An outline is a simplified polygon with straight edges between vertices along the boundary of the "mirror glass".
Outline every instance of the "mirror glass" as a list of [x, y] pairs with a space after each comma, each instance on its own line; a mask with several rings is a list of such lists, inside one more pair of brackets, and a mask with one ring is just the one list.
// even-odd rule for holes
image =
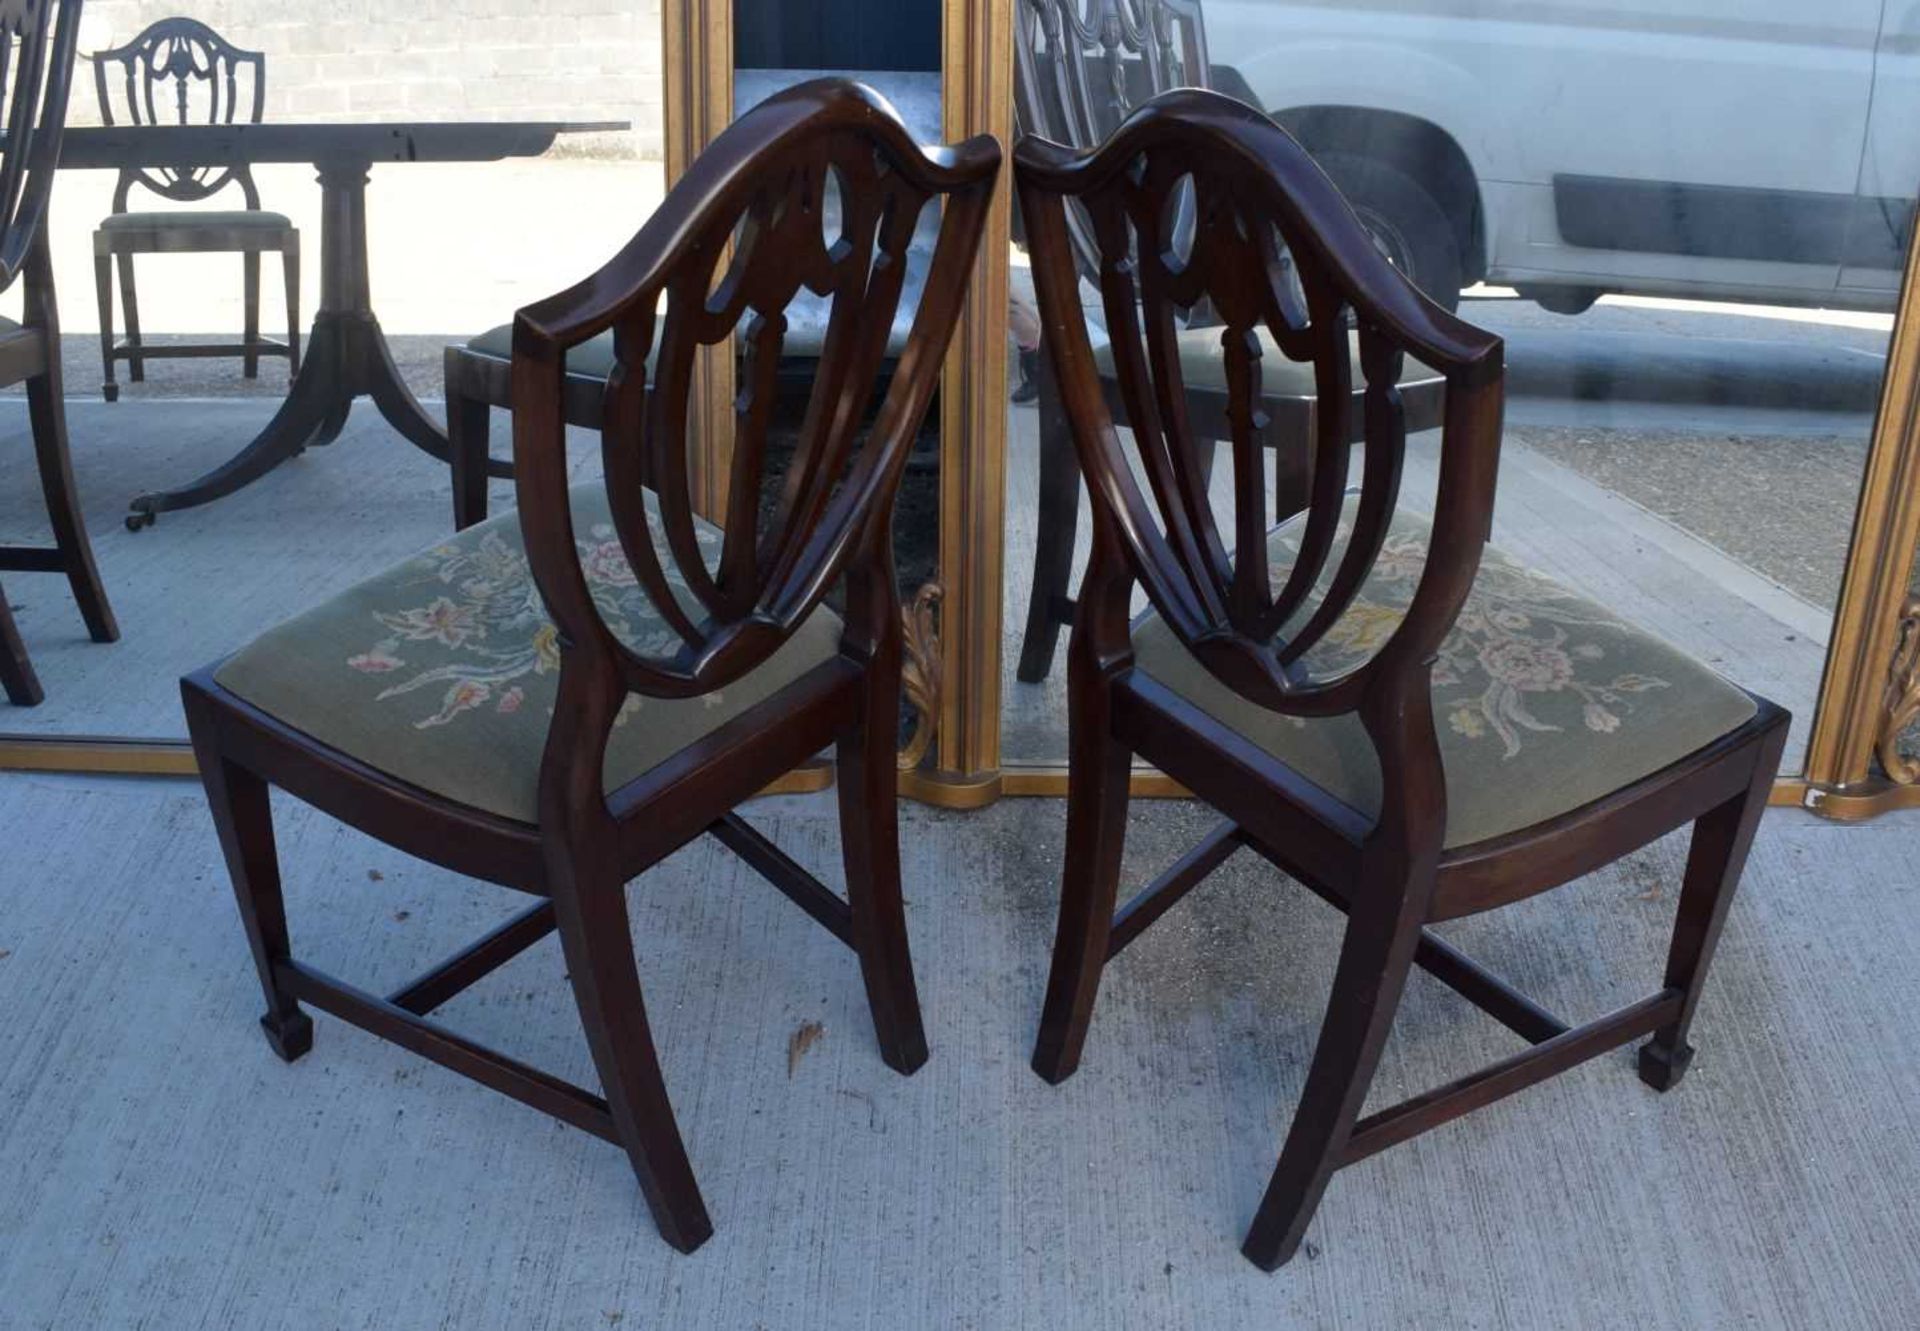
[[[573, 44], [511, 59], [478, 35], [447, 50], [419, 51], [420, 33], [402, 16], [367, 36], [393, 77], [376, 86], [335, 62], [301, 55], [298, 29], [220, 34], [242, 51], [272, 36], [292, 44], [260, 53], [269, 72], [260, 118], [308, 131], [315, 160], [258, 162], [245, 180], [215, 171], [148, 173], [119, 198], [120, 161], [109, 158], [58, 173], [49, 233], [62, 331], [64, 396], [79, 503], [121, 639], [93, 643], [60, 576], [14, 572], [1, 579], [47, 697], [36, 706], [7, 706], [0, 734], [184, 741], [177, 681], [287, 617], [446, 539], [455, 529], [450, 467], [396, 425], [397, 418], [444, 454], [449, 393], [485, 421], [495, 462], [510, 460], [511, 432], [503, 396], [448, 378], [449, 347], [503, 353], [514, 309], [574, 284], [613, 256], [658, 204], [664, 192], [658, 21], [640, 13], [599, 23], [605, 40], [585, 55]], [[821, 72], [854, 72], [888, 95], [919, 139], [937, 141], [940, 123], [938, 0], [797, 7], [742, 0], [735, 16], [738, 109]], [[459, 587], [423, 585], [414, 623], [368, 623], [365, 643], [338, 667], [392, 671], [396, 724], [439, 724], [480, 696], [475, 680], [415, 679], [404, 667], [408, 634], [474, 635]], [[147, 521], [130, 507], [137, 497], [195, 486], [267, 433], [290, 399], [289, 282], [307, 379], [326, 369], [316, 400], [343, 399], [338, 422], [322, 420], [249, 484]], [[72, 98], [69, 140], [151, 118], [122, 104], [125, 70], [110, 53], [141, 38], [139, 28], [100, 17], [88, 23]], [[0, 542], [51, 542], [23, 389], [0, 396]], [[898, 561], [904, 602], [932, 580], [937, 536], [938, 410], [903, 485]], [[793, 437], [811, 380], [805, 348], [824, 328], [823, 302], [801, 297], [781, 357], [775, 436]], [[364, 180], [317, 181], [316, 165], [345, 125], [386, 138]], [[259, 336], [269, 342], [254, 368], [232, 351], [242, 342], [253, 279], [242, 249], [197, 252], [235, 239], [258, 253]], [[914, 243], [897, 331], [905, 335], [938, 222], [929, 208]], [[599, 474], [598, 436], [579, 428], [573, 453], [578, 480]], [[252, 119], [255, 65], [237, 65], [233, 118]], [[334, 235], [349, 236], [364, 216], [363, 264], [327, 257]], [[187, 80], [192, 118], [225, 121], [228, 105], [205, 105], [204, 80]], [[491, 513], [513, 507], [512, 480], [497, 475], [486, 486]], [[110, 237], [137, 231], [163, 236], [120, 256]], [[164, 127], [180, 89], [161, 78], [154, 88]], [[0, 297], [4, 317], [23, 317], [22, 283]], [[109, 402], [101, 329], [110, 315], [113, 383]], [[824, 227], [837, 225], [839, 182], [828, 182]], [[444, 131], [437, 150], [409, 128], [424, 121]], [[352, 341], [337, 335], [341, 308], [356, 311]], [[565, 82], [531, 78], [533, 64], [565, 70]], [[258, 242], [265, 230], [298, 234], [275, 249]], [[484, 685], [493, 703], [512, 693], [505, 677]], [[552, 122], [623, 126], [555, 133]], [[282, 268], [282, 250], [298, 246], [297, 277]], [[443, 137], [468, 121], [487, 122], [469, 136]], [[378, 378], [391, 409], [363, 394]], [[135, 361], [128, 337], [137, 320], [143, 354]], [[97, 299], [96, 269], [104, 269], [109, 304]], [[363, 391], [346, 406], [342, 380]]]
[[[734, 107], [737, 115], [785, 87], [823, 76], [850, 76], [876, 89], [894, 106], [917, 142], [930, 145], [942, 142], [941, 0], [878, 3], [874, 0], [827, 0], [800, 6], [779, 0], [732, 0], [735, 47]], [[910, 453], [895, 509], [895, 560], [899, 597], [908, 616], [910, 653], [930, 641], [937, 614], [940, 424], [936, 400]], [[825, 303], [803, 291], [795, 300], [782, 367], [782, 411], [777, 413], [767, 483], [777, 484], [783, 442], [789, 455], [801, 424], [812, 378], [804, 333], [811, 328], [815, 346], [825, 323]], [[870, 424], [912, 320], [938, 233], [938, 207], [927, 206], [908, 250], [907, 271], [882, 380], [868, 408]], [[920, 754], [921, 725], [911, 697], [902, 704], [902, 735], [909, 766]], [[825, 187], [825, 224], [830, 233], [838, 224], [843, 182], [833, 179]], [[828, 602], [839, 605], [837, 589]]]
[[[1162, 87], [1201, 82], [1271, 114], [1316, 157], [1390, 261], [1434, 301], [1505, 340], [1507, 404], [1493, 542], [1793, 710], [1795, 720], [1782, 771], [1798, 771], [1814, 707], [1880, 387], [1920, 173], [1920, 144], [1907, 129], [1920, 86], [1912, 56], [1915, 14], [1864, 0], [1807, 10], [1737, 2], [1608, 5], [1606, 22], [1549, 5], [1538, 22], [1514, 23], [1469, 0], [1426, 6], [1420, 18], [1340, 6], [1225, 0], [1198, 6], [1164, 0], [1019, 0], [1021, 124], [1081, 145], [1097, 142], [1127, 105]], [[1010, 403], [1003, 744], [1008, 763], [1058, 767], [1066, 758], [1065, 664], [1072, 589], [1086, 555], [1088, 512], [1068, 469], [1047, 462], [1069, 446], [1038, 382]], [[1492, 672], [1484, 695], [1447, 697], [1440, 720], [1510, 751], [1542, 723], [1528, 701], [1544, 689], [1590, 694], [1586, 723], [1600, 730], [1650, 682], [1616, 677], [1578, 648], [1515, 629], [1512, 669]], [[1016, 252], [1012, 357], [1037, 374], [1027, 261]], [[1276, 457], [1303, 444], [1285, 423], [1308, 418], [1284, 391], [1267, 404]], [[1190, 312], [1181, 363], [1220, 356], [1204, 309]], [[1408, 506], [1430, 503], [1411, 482], [1436, 435], [1410, 440]], [[1090, 285], [1082, 282], [1083, 316], [1105, 327]], [[1188, 374], [1189, 410], [1202, 418], [1210, 403]]]

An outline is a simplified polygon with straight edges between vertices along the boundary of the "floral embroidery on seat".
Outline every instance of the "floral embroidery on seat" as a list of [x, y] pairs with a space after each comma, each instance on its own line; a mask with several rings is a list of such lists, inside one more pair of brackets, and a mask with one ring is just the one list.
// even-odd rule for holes
[[[423, 553], [401, 570], [394, 589], [431, 588], [415, 603], [372, 612], [384, 635], [365, 650], [345, 659], [347, 667], [367, 675], [403, 675], [377, 693], [375, 701], [386, 702], [427, 694], [433, 706], [415, 711], [409, 721], [416, 730], [448, 725], [462, 715], [484, 709], [513, 715], [527, 702], [527, 691], [518, 681], [559, 671], [560, 655], [557, 630], [546, 614], [514, 524], [484, 528], [476, 539], [451, 541]], [[661, 618], [639, 586], [613, 526], [599, 522], [576, 543], [592, 600], [608, 628], [630, 649], [646, 655], [671, 656], [684, 645], [676, 632]], [[640, 709], [641, 698], [630, 695], [615, 720], [622, 725]], [[704, 554], [720, 540], [718, 533], [702, 526], [696, 533]], [[677, 569], [664, 559], [666, 577], [675, 590], [685, 590]], [[706, 695], [709, 707], [722, 703], [721, 694]]]
[[[1432, 672], [1436, 712], [1455, 733], [1471, 741], [1498, 740], [1507, 760], [1522, 752], [1525, 734], [1559, 732], [1576, 725], [1601, 736], [1617, 733], [1633, 710], [1633, 695], [1670, 687], [1668, 681], [1639, 671], [1609, 672], [1607, 642], [1637, 632], [1601, 607], [1490, 548], [1454, 627], [1440, 648]], [[1426, 563], [1429, 534], [1423, 521], [1397, 519], [1359, 596], [1305, 658], [1314, 677], [1333, 678], [1364, 664], [1385, 644], [1404, 617]], [[1276, 586], [1290, 569], [1292, 558], [1280, 558], [1272, 568]], [[1298, 536], [1290, 530], [1277, 554], [1294, 555]], [[1344, 541], [1351, 529], [1344, 522], [1338, 540]]]

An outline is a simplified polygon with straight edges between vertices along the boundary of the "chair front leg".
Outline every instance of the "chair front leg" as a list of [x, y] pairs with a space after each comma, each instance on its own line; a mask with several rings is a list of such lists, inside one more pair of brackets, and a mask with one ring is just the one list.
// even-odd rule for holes
[[1699, 818], [1694, 825], [1665, 976], [1666, 987], [1683, 991], [1684, 1002], [1678, 1019], [1660, 1030], [1638, 1052], [1638, 1074], [1646, 1084], [1661, 1092], [1671, 1089], [1684, 1078], [1695, 1052], [1686, 1040], [1722, 929], [1761, 817], [1767, 807], [1785, 736], [1784, 723], [1762, 740], [1753, 779], [1745, 792]]
[[1082, 633], [1077, 629], [1070, 647], [1069, 710], [1069, 776], [1066, 842], [1058, 923], [1046, 995], [1032, 1066], [1042, 1078], [1056, 1085], [1077, 1070], [1107, 958], [1126, 832], [1131, 753], [1111, 735], [1111, 684], [1086, 659]]
[[887, 1066], [909, 1075], [925, 1064], [928, 1052], [913, 970], [902, 896], [897, 813], [897, 752], [900, 687], [899, 641], [896, 635], [881, 647], [869, 664], [857, 721], [838, 740], [836, 782], [853, 937], [879, 1046]]
[[1082, 482], [1068, 424], [1049, 360], [1042, 359], [1037, 417], [1038, 482], [1036, 539], [1033, 574], [1016, 678], [1023, 683], [1039, 683], [1051, 672], [1059, 634], [1066, 622]]
[[44, 691], [38, 680], [5, 598], [4, 589], [0, 589], [0, 683], [10, 703], [16, 706], [35, 706], [44, 700]]
[[1371, 911], [1357, 900], [1346, 933], [1313, 1062], [1278, 1163], [1243, 1246], [1242, 1253], [1263, 1270], [1273, 1271], [1292, 1258], [1339, 1162], [1368, 1091], [1414, 961], [1423, 921], [1415, 903], [1424, 895], [1408, 891], [1400, 903]]
[[634, 957], [623, 883], [616, 873], [564, 865], [552, 875], [552, 899], [568, 972], [590, 1048], [616, 1128], [660, 1234], [677, 1251], [692, 1252], [711, 1236], [712, 1228], [680, 1134], [660, 1068], [643, 1001]]
[[97, 304], [101, 349], [103, 360], [103, 398], [110, 403], [117, 401], [119, 388], [116, 378], [114, 350], [113, 275], [113, 259], [111, 254], [96, 249], [94, 260]]
[[259, 1021], [273, 1050], [289, 1063], [311, 1050], [314, 1025], [295, 1000], [276, 983], [275, 962], [291, 959], [291, 948], [275, 844], [268, 786], [262, 778], [226, 759], [219, 750], [212, 718], [188, 695], [187, 710], [195, 756], [268, 1009]]

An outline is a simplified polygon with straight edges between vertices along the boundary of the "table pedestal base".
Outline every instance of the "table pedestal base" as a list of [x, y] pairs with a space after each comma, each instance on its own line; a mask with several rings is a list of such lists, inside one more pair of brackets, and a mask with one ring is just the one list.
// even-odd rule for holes
[[132, 501], [126, 523], [131, 531], [151, 524], [160, 512], [191, 508], [234, 493], [311, 446], [329, 444], [341, 433], [354, 399], [369, 395], [388, 422], [413, 444], [443, 463], [450, 456], [446, 435], [405, 385], [373, 314], [357, 312], [323, 312], [315, 319], [304, 360], [284, 402], [263, 431], [234, 457], [192, 482], [171, 490], [140, 495]]

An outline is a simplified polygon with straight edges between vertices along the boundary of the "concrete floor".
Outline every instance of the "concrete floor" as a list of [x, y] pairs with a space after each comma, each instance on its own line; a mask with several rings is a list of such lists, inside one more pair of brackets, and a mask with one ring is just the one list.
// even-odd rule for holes
[[[1920, 1323], [1920, 991], [1920, 927], [1911, 908], [1915, 822], [1897, 818], [1848, 830], [1787, 810], [1768, 815], [1697, 1024], [1698, 1063], [1687, 1083], [1665, 1098], [1639, 1084], [1624, 1050], [1338, 1175], [1297, 1262], [1264, 1276], [1236, 1252], [1300, 1087], [1338, 941], [1336, 917], [1244, 853], [1115, 966], [1081, 1073], [1053, 1090], [1025, 1067], [1044, 979], [1062, 831], [1057, 801], [1009, 801], [972, 816], [903, 809], [908, 908], [934, 1055], [911, 1080], [878, 1062], [852, 958], [711, 841], [695, 844], [631, 888], [635, 936], [669, 1081], [718, 1235], [691, 1258], [657, 1240], [620, 1152], [322, 1016], [313, 1053], [291, 1068], [273, 1058], [254, 1025], [260, 1001], [203, 804], [190, 784], [0, 776], [0, 1014], [0, 1327], [11, 1328], [1023, 1328], [1455, 1327], [1910, 1328]], [[287, 803], [280, 821], [296, 949], [372, 988], [412, 973], [508, 911], [507, 894], [458, 881]], [[1593, 1015], [1642, 995], [1657, 975], [1684, 847], [1676, 838], [1549, 896], [1445, 932], [1563, 1014]], [[570, 1078], [592, 1075], [551, 939], [448, 1008], [449, 1023]], [[1373, 1103], [1433, 1085], [1512, 1048], [1511, 1038], [1434, 983], [1415, 979]], [[829, 800], [763, 801], [752, 816], [831, 884], [839, 881]], [[1208, 825], [1192, 805], [1137, 805], [1126, 874], [1139, 883]]]

